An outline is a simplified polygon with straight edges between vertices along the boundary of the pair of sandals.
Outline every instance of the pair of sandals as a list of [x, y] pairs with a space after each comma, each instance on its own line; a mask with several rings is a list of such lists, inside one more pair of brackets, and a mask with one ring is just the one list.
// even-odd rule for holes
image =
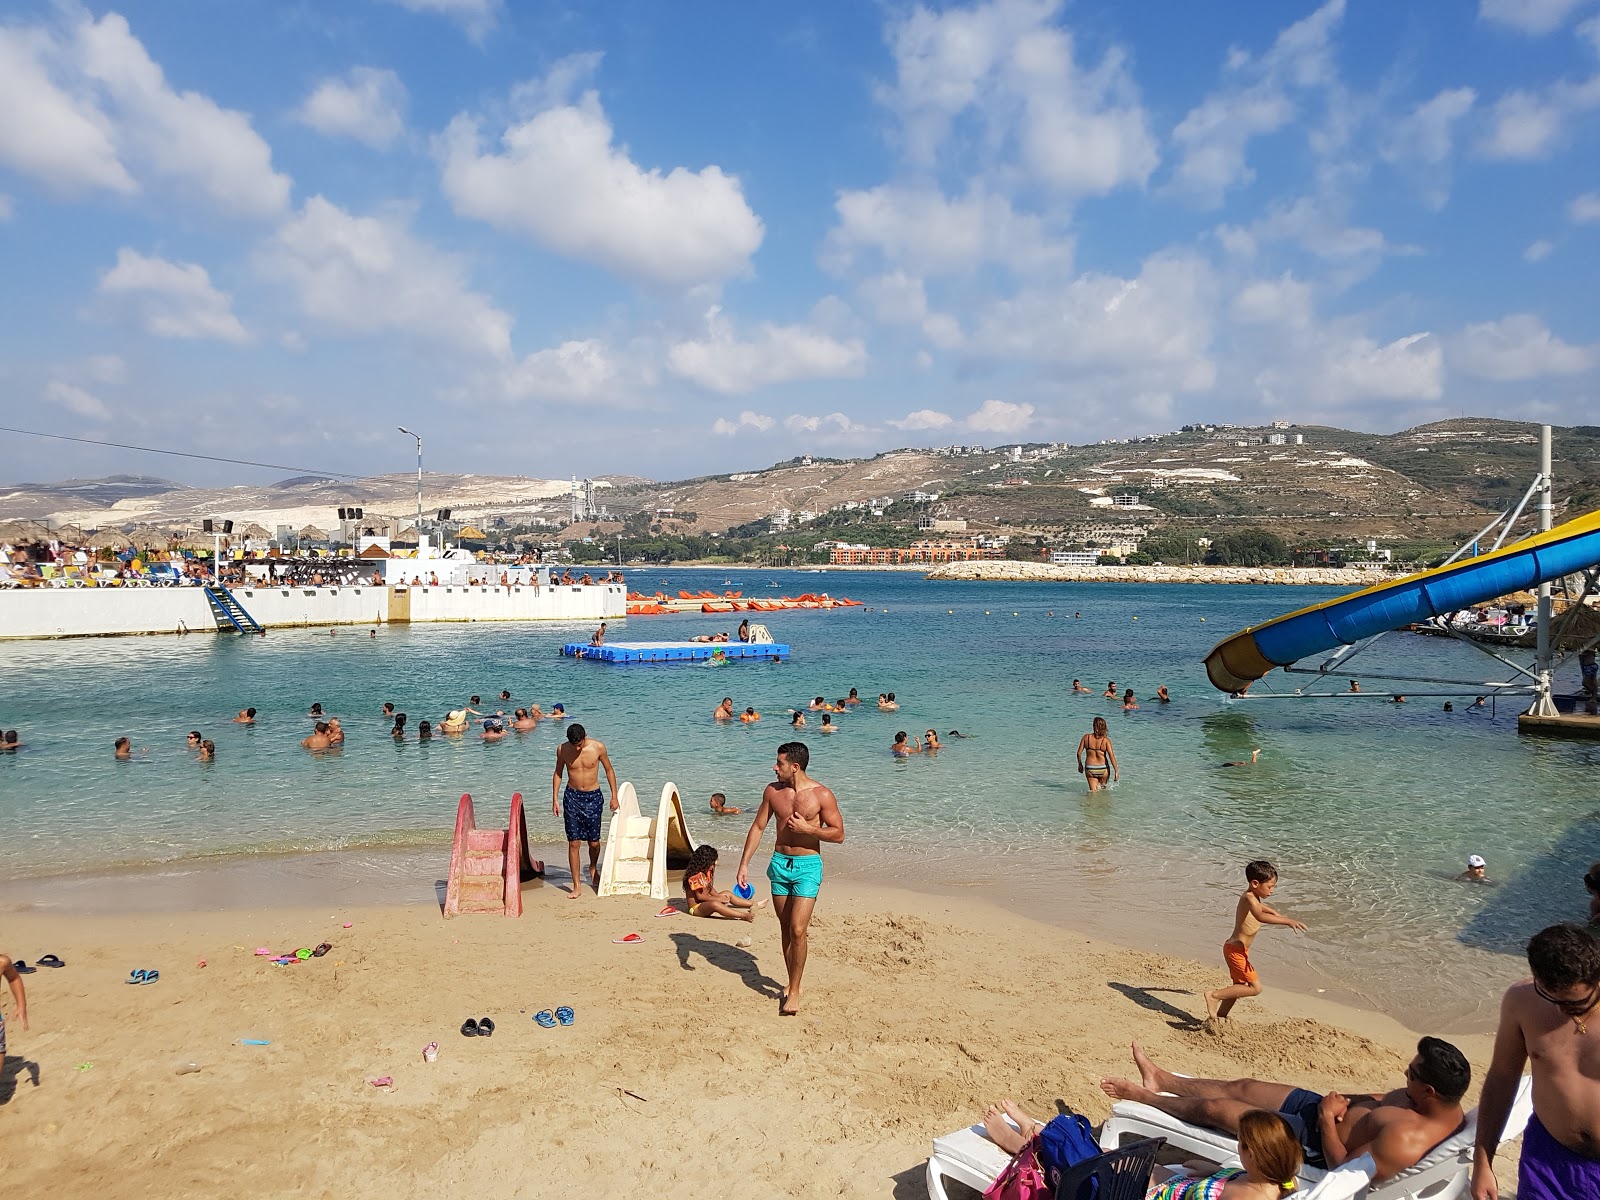
[[553, 1010], [543, 1010], [535, 1014], [532, 1019], [543, 1028], [554, 1028], [558, 1026], [572, 1026], [575, 1021], [575, 1012], [570, 1006], [562, 1005]]
[[479, 1019], [468, 1018], [461, 1027], [460, 1031], [463, 1036], [470, 1037], [489, 1037], [493, 1035], [496, 1027], [494, 1021], [486, 1016]]
[[12, 964], [20, 974], [33, 974], [39, 966], [54, 968], [62, 968], [67, 964], [54, 953], [38, 958], [31, 967], [25, 960], [17, 960]]
[[130, 976], [125, 982], [129, 984], [151, 984], [157, 982], [161, 976], [159, 970], [150, 970], [136, 969], [130, 972]]

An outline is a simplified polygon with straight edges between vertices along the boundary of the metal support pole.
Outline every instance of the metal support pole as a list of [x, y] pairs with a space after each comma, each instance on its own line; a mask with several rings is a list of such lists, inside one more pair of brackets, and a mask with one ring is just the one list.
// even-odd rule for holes
[[[1547, 580], [1538, 586], [1535, 672], [1537, 679], [1537, 694], [1527, 715], [1544, 717], [1558, 715], [1552, 699], [1552, 622], [1551, 583]], [[1549, 532], [1553, 526], [1552, 456], [1551, 426], [1541, 425], [1539, 442], [1540, 468], [1543, 485], [1538, 497], [1537, 514], [1539, 533]]]
[[422, 436], [404, 427], [397, 427], [402, 433], [415, 438], [417, 454], [417, 491], [416, 532], [419, 550], [421, 545], [422, 529], [423, 491], [422, 444]]

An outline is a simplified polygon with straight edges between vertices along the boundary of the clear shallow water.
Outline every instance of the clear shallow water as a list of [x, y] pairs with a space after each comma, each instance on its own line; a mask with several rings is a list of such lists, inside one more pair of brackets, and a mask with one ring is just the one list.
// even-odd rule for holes
[[[764, 614], [764, 621], [795, 650], [791, 663], [620, 668], [559, 658], [557, 647], [589, 626], [437, 626], [273, 632], [268, 638], [164, 637], [0, 644], [0, 727], [19, 727], [28, 749], [0, 759], [0, 871], [11, 877], [219, 854], [445, 842], [460, 793], [472, 792], [486, 824], [521, 790], [536, 842], [562, 838], [547, 802], [557, 723], [488, 746], [474, 737], [393, 744], [378, 707], [392, 699], [414, 727], [477, 695], [566, 706], [609, 746], [621, 779], [632, 779], [647, 810], [670, 778], [694, 808], [719, 789], [734, 803], [755, 804], [787, 727], [785, 708], [857, 687], [867, 702], [826, 738], [807, 726], [815, 773], [840, 795], [850, 837], [839, 866], [904, 882], [1012, 889], [1069, 921], [1078, 902], [1128, 909], [1130, 922], [1223, 940], [1243, 861], [1271, 856], [1283, 872], [1279, 906], [1312, 924], [1314, 938], [1262, 947], [1355, 994], [1384, 991], [1365, 976], [1414, 977], [1413, 998], [1470, 990], [1475, 1014], [1483, 981], [1463, 987], [1460, 973], [1485, 969], [1473, 948], [1513, 951], [1533, 928], [1583, 911], [1582, 866], [1600, 855], [1594, 784], [1600, 744], [1518, 739], [1510, 703], [1496, 716], [1441, 712], [1437, 697], [1396, 707], [1373, 695], [1311, 702], [1258, 698], [1232, 704], [1206, 684], [1200, 658], [1219, 637], [1335, 591], [1263, 587], [933, 583], [902, 573], [632, 572], [634, 587], [720, 588], [726, 576], [749, 595], [825, 590], [861, 598], [873, 609]], [[1407, 665], [1429, 675], [1504, 679], [1504, 670], [1466, 646], [1395, 634], [1360, 661], [1372, 671]], [[1108, 717], [1124, 779], [1108, 796], [1086, 797], [1072, 751], [1095, 714]], [[612, 640], [655, 640], [734, 626], [726, 617], [692, 615], [616, 622]], [[343, 753], [317, 758], [298, 749], [313, 699], [344, 719], [349, 739]], [[935, 757], [895, 761], [887, 752], [895, 730], [973, 733]], [[1146, 699], [1164, 682], [1176, 700], [1128, 714], [1097, 695], [1111, 678]], [[723, 694], [767, 714], [758, 727], [715, 725], [709, 713]], [[1468, 852], [1485, 853], [1500, 889], [1450, 884]], [[743, 821], [699, 818], [694, 833], [731, 848], [743, 837]], [[218, 762], [200, 765], [183, 746], [191, 727], [217, 741]], [[110, 743], [124, 732], [149, 755], [115, 764]], [[878, 713], [871, 701], [893, 689], [901, 712]], [[254, 728], [228, 723], [247, 704], [261, 710]], [[1220, 768], [1260, 746], [1259, 766]], [[1096, 694], [1072, 696], [1074, 674]]]

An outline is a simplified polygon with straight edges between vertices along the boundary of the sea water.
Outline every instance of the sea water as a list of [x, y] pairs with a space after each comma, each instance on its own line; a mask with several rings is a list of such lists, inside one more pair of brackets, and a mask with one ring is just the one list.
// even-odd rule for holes
[[[473, 794], [480, 824], [493, 826], [521, 791], [533, 841], [557, 846], [564, 836], [548, 802], [559, 722], [488, 745], [473, 735], [417, 742], [416, 726], [481, 695], [483, 710], [560, 702], [607, 746], [621, 780], [632, 780], [648, 813], [666, 780], [681, 788], [696, 837], [736, 850], [747, 825], [705, 811], [712, 790], [747, 808], [758, 804], [778, 743], [799, 735], [812, 749], [811, 773], [839, 795], [849, 841], [828, 856], [840, 871], [931, 889], [976, 888], [1033, 913], [1162, 948], [1218, 959], [1247, 859], [1270, 857], [1283, 874], [1275, 905], [1312, 926], [1307, 940], [1269, 929], [1259, 957], [1294, 965], [1299, 980], [1424, 1020], [1482, 1021], [1493, 1005], [1491, 981], [1514, 973], [1519, 943], [1546, 922], [1583, 914], [1582, 869], [1600, 854], [1594, 783], [1600, 744], [1518, 738], [1513, 698], [1488, 711], [1468, 712], [1474, 688], [1365, 680], [1362, 695], [1289, 698], [1309, 678], [1275, 674], [1235, 701], [1207, 683], [1201, 658], [1223, 636], [1339, 590], [1208, 585], [950, 583], [891, 573], [632, 571], [633, 589], [741, 589], [746, 596], [826, 591], [863, 600], [863, 608], [750, 614], [794, 648], [791, 662], [614, 666], [560, 657], [559, 647], [590, 627], [483, 624], [274, 630], [265, 638], [211, 635], [0, 643], [0, 727], [20, 729], [26, 749], [0, 758], [0, 874], [20, 877], [231, 855], [444, 844], [461, 794]], [[1394, 633], [1361, 654], [1351, 672], [1475, 681], [1512, 679], [1512, 672], [1469, 645]], [[1106, 716], [1123, 775], [1112, 791], [1088, 796], [1073, 751], [1095, 716]], [[666, 640], [735, 627], [740, 616], [689, 614], [612, 622], [609, 640]], [[343, 720], [348, 740], [338, 754], [303, 752], [312, 701]], [[819, 694], [834, 702], [854, 686], [864, 701], [821, 735], [817, 713], [797, 732], [787, 717]], [[888, 751], [897, 730], [920, 737], [934, 727], [947, 745], [938, 755], [896, 759]], [[764, 714], [755, 725], [713, 723], [710, 712], [723, 695]], [[1469, 852], [1487, 856], [1495, 888], [1453, 882]], [[202, 764], [184, 745], [189, 729], [217, 742], [216, 762]], [[1108, 681], [1136, 689], [1138, 712], [1101, 698]], [[391, 740], [383, 702], [409, 715], [405, 741]], [[1387, 697], [1404, 689], [1459, 692], [1447, 714], [1440, 696]], [[129, 736], [135, 759], [113, 762], [112, 742]], [[879, 712], [876, 696], [895, 691], [901, 710]], [[259, 710], [253, 727], [230, 723], [248, 705]], [[1151, 700], [1163, 683], [1173, 702]]]

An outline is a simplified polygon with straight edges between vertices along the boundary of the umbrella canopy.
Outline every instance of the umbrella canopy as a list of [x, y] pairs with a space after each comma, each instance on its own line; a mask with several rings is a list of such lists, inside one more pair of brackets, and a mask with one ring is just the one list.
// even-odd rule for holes
[[326, 541], [329, 535], [314, 525], [309, 524], [300, 529], [298, 535], [301, 539], [311, 541]]
[[257, 523], [252, 522], [246, 526], [242, 532], [242, 537], [253, 538], [270, 538], [273, 534], [264, 527]]
[[12, 541], [37, 539], [46, 540], [52, 535], [44, 523], [36, 520], [19, 519], [0, 523], [0, 540]]
[[126, 534], [114, 529], [107, 530], [97, 530], [88, 535], [87, 540], [96, 547], [119, 550], [131, 547], [134, 543]]

